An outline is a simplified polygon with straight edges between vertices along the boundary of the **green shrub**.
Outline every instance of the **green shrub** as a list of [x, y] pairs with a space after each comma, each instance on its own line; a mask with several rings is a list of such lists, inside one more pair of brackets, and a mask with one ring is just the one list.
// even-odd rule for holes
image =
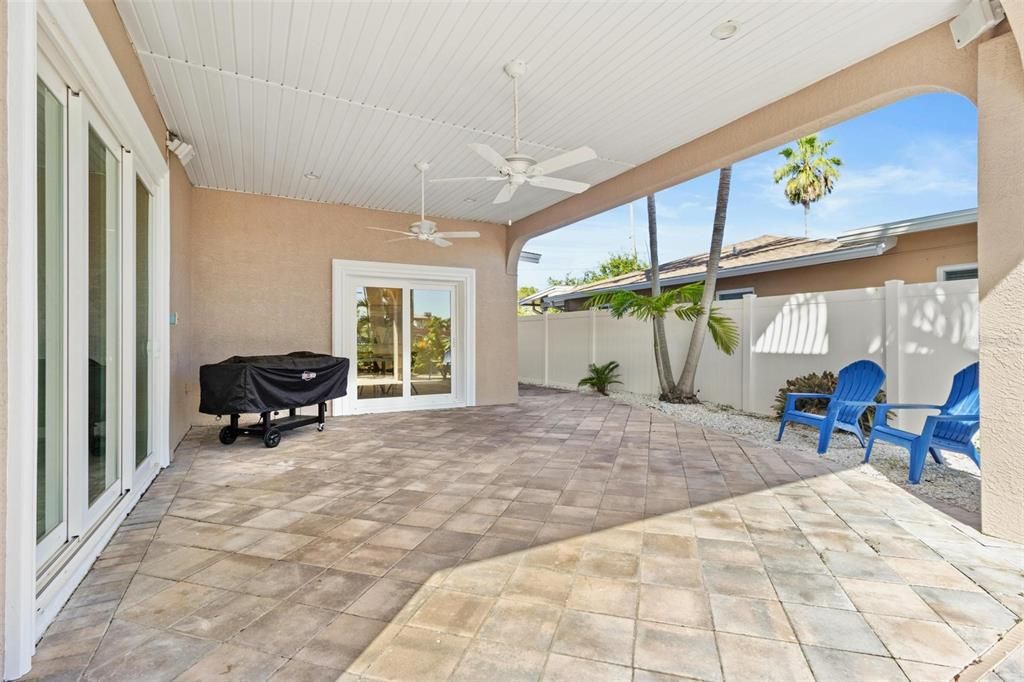
[[[786, 380], [786, 385], [778, 390], [773, 406], [777, 416], [781, 417], [785, 409], [788, 393], [833, 393], [838, 381], [837, 377], [832, 371], [825, 371], [821, 373], [812, 373]], [[816, 414], [826, 414], [829, 400], [821, 399], [803, 399], [797, 401], [797, 409]], [[874, 413], [874, 408], [869, 408], [860, 416], [859, 425], [865, 434], [869, 433], [873, 423]], [[880, 390], [875, 398], [876, 402], [884, 402], [886, 398], [885, 390]]]
[[621, 384], [618, 378], [618, 373], [619, 363], [615, 361], [611, 361], [602, 365], [590, 364], [588, 367], [588, 375], [578, 382], [578, 386], [588, 386], [594, 389], [603, 395], [608, 395], [607, 390], [613, 384]]

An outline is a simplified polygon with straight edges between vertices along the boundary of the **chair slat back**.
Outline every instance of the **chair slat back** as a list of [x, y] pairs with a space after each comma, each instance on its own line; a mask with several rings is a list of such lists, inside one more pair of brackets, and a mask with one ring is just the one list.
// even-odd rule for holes
[[[941, 414], [962, 415], [980, 414], [979, 363], [973, 363], [958, 372], [954, 377], [949, 395], [941, 410]], [[935, 429], [934, 436], [960, 443], [965, 443], [969, 441], [977, 429], [974, 425], [957, 422], [940, 422]]]
[[[885, 380], [885, 372], [879, 365], [869, 360], [858, 360], [839, 370], [837, 385], [833, 395], [834, 399], [854, 401], [873, 401]], [[838, 417], [839, 422], [854, 423], [866, 408], [850, 406], [841, 408]]]

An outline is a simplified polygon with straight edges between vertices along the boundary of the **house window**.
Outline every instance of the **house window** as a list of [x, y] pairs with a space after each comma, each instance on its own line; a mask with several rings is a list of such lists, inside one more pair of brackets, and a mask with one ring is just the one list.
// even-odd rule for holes
[[978, 268], [977, 263], [967, 263], [963, 264], [938, 266], [937, 271], [937, 281], [952, 281], [974, 279], [978, 279]]
[[720, 290], [716, 292], [716, 300], [722, 301], [727, 300], [741, 300], [745, 294], [754, 294], [754, 287], [748, 287], [744, 288], [741, 288], [725, 290]]

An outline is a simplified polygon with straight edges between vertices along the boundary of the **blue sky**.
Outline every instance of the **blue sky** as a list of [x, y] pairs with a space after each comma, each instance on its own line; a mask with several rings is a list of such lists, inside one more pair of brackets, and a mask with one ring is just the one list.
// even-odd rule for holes
[[[824, 138], [836, 140], [831, 150], [844, 161], [835, 191], [811, 208], [810, 237], [830, 237], [848, 229], [976, 206], [976, 110], [971, 102], [955, 94], [926, 94], [903, 100], [822, 131]], [[543, 254], [541, 264], [519, 263], [519, 284], [544, 287], [549, 276], [577, 275], [601, 262], [609, 252], [632, 250], [628, 206], [622, 206], [531, 240], [524, 248]], [[781, 163], [777, 148], [735, 164], [725, 235], [726, 244], [766, 234], [803, 235], [802, 208], [789, 205], [772, 179], [772, 170]], [[707, 250], [717, 188], [717, 171], [657, 193], [661, 262]], [[646, 205], [643, 199], [633, 204], [638, 251], [646, 257]]]

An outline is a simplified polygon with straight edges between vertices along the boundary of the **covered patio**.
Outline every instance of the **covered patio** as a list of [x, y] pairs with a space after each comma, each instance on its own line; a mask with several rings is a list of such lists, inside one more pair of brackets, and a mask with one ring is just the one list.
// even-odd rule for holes
[[[105, 679], [257, 679], [667, 680], [676, 677], [706, 680], [950, 679], [1000, 640], [1023, 615], [1020, 546], [980, 534], [886, 481], [802, 453], [755, 447], [726, 433], [705, 431], [602, 397], [522, 387], [518, 404], [428, 412], [357, 416], [331, 421], [325, 435], [297, 434], [271, 452], [256, 441], [224, 449], [212, 428], [194, 429], [121, 528], [39, 643], [30, 677]], [[984, 679], [1020, 679], [1012, 658]]]

